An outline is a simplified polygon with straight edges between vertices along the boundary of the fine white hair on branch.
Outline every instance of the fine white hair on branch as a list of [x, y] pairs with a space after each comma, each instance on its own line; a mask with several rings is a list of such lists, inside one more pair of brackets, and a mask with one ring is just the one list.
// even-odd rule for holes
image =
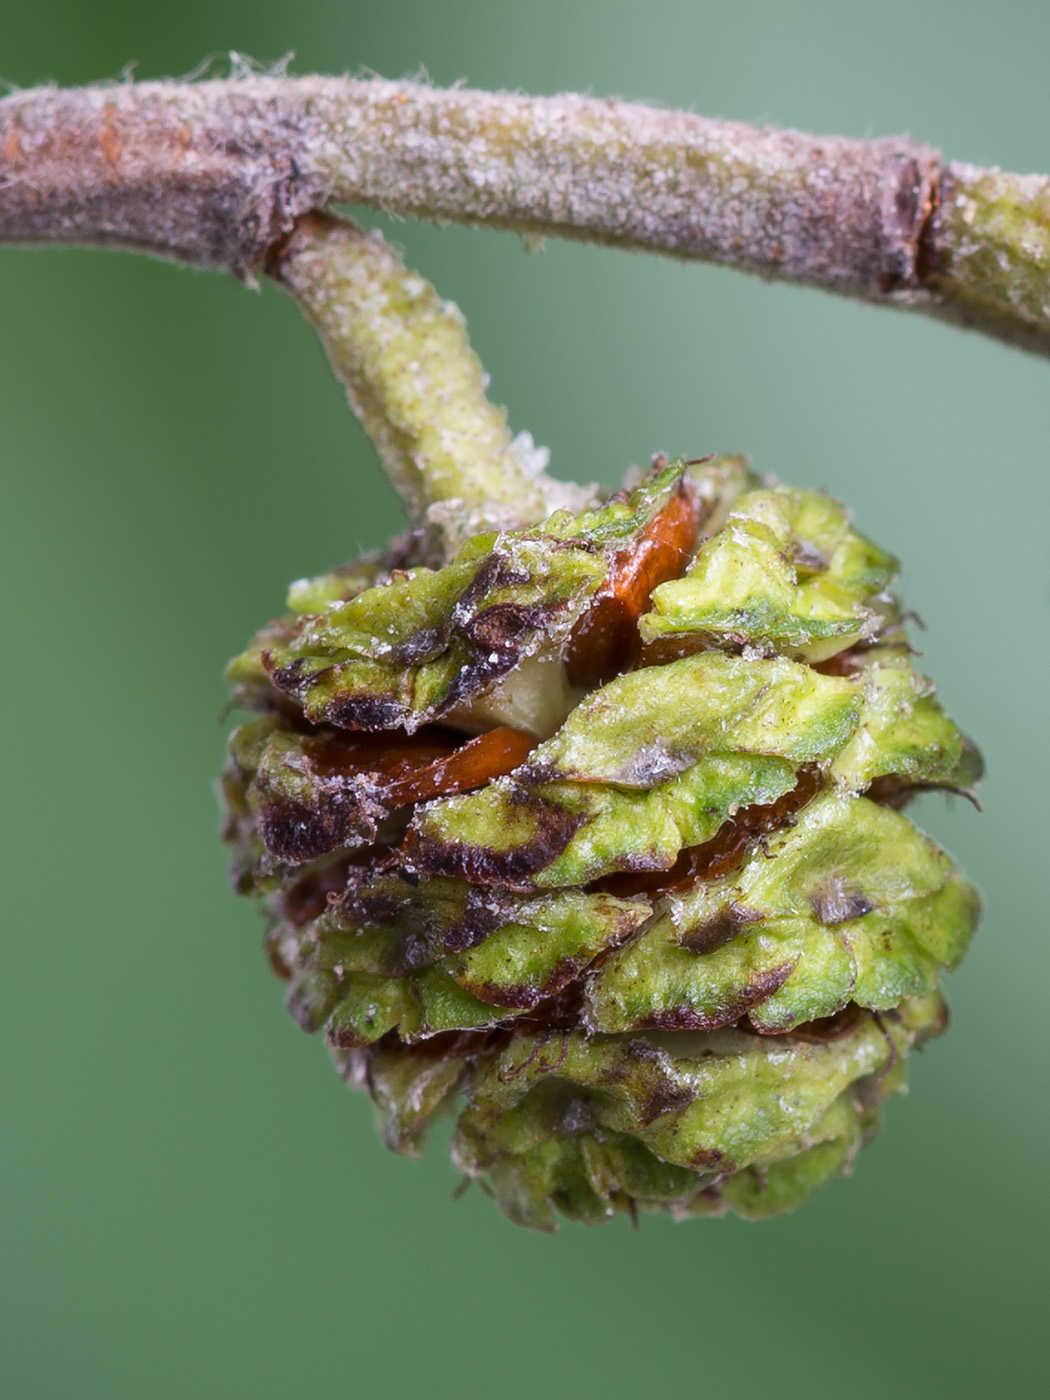
[[907, 138], [856, 140], [710, 120], [690, 113], [576, 95], [535, 97], [367, 78], [287, 77], [281, 69], [261, 76], [243, 62], [232, 79], [23, 91], [0, 100], [0, 242], [121, 246], [252, 276], [299, 217], [336, 200], [391, 212], [514, 230], [529, 236], [561, 236], [731, 265], [750, 272], [945, 317], [1042, 353], [1050, 353], [1050, 179], [942, 163], [937, 151]]

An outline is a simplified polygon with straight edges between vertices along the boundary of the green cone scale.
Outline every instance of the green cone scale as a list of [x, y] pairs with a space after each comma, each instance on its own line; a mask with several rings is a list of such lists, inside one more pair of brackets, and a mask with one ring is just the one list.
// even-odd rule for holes
[[976, 891], [902, 809], [923, 788], [969, 793], [980, 774], [979, 754], [939, 706], [931, 682], [917, 670], [891, 586], [897, 562], [854, 530], [846, 510], [826, 496], [760, 481], [740, 458], [656, 466], [633, 488], [578, 516], [561, 510], [533, 528], [475, 534], [446, 562], [415, 563], [410, 545], [292, 587], [289, 616], [270, 624], [229, 668], [237, 703], [255, 713], [232, 734], [222, 787], [236, 888], [263, 903], [269, 953], [299, 1025], [323, 1033], [345, 1079], [372, 1095], [384, 1141], [397, 1152], [418, 1153], [436, 1116], [453, 1114], [452, 1159], [518, 1223], [549, 1231], [560, 1216], [588, 1222], [661, 1209], [679, 1218], [730, 1211], [756, 1219], [795, 1207], [828, 1178], [848, 1171], [889, 1095], [904, 1088], [909, 1053], [946, 1026], [940, 978], [963, 957], [979, 914]]

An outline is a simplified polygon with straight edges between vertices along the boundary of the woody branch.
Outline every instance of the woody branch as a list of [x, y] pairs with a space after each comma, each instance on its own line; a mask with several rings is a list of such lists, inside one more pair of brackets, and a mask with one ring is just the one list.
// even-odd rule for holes
[[21, 92], [0, 101], [0, 242], [121, 246], [251, 276], [300, 215], [340, 200], [424, 218], [566, 237], [708, 261], [956, 321], [1039, 353], [1050, 353], [1050, 180], [942, 162], [937, 151], [904, 138], [864, 141], [748, 126], [640, 105], [568, 95], [543, 98], [368, 79], [244, 77], [196, 83], [164, 82]]

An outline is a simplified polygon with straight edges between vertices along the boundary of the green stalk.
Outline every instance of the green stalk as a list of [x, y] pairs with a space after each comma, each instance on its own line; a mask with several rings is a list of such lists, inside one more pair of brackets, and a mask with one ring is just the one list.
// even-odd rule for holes
[[934, 224], [930, 282], [943, 305], [944, 318], [1001, 335], [1034, 350], [1046, 353], [1050, 340], [1050, 178], [1037, 175], [1018, 175], [954, 162], [942, 176], [939, 207]]
[[559, 486], [530, 465], [531, 443], [512, 442], [504, 411], [487, 400], [483, 369], [468, 340], [464, 319], [455, 304], [442, 300], [430, 283], [406, 267], [396, 250], [379, 235], [325, 214], [305, 217], [269, 264], [269, 271], [292, 295], [321, 336], [334, 371], [347, 388], [348, 400], [375, 444], [383, 465], [415, 524], [428, 526], [442, 538], [446, 553], [467, 534], [489, 525], [516, 529], [545, 517], [558, 502]]

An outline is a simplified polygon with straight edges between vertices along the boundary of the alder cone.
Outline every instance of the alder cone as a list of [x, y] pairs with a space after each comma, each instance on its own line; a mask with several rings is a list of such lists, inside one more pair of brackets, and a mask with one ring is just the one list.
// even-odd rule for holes
[[589, 1223], [646, 1210], [761, 1217], [792, 1208], [829, 1177], [848, 1171], [889, 1093], [903, 1089], [909, 1053], [947, 1024], [939, 977], [961, 959], [978, 920], [978, 897], [953, 864], [901, 811], [915, 792], [930, 788], [969, 793], [980, 774], [979, 754], [938, 706], [931, 683], [916, 670], [891, 586], [897, 562], [858, 533], [836, 501], [755, 478], [742, 458], [656, 465], [640, 483], [581, 516], [560, 512], [531, 529], [477, 535], [438, 568], [414, 563], [412, 545], [292, 588], [289, 617], [266, 628], [230, 667], [237, 702], [256, 714], [232, 734], [222, 786], [237, 890], [259, 897], [268, 917], [268, 952], [299, 1025], [324, 1034], [344, 1078], [372, 1095], [386, 1144], [416, 1154], [437, 1114], [456, 1113], [453, 1160], [519, 1223], [550, 1231], [558, 1214]]

